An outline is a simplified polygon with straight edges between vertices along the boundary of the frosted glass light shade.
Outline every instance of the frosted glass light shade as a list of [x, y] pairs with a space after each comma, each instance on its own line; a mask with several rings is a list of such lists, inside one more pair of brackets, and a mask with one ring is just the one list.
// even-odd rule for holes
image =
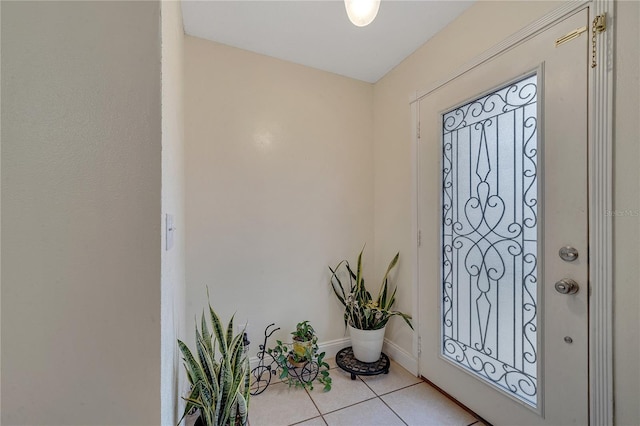
[[350, 21], [355, 25], [359, 27], [363, 27], [371, 23], [377, 15], [380, 4], [380, 0], [345, 0], [345, 7]]

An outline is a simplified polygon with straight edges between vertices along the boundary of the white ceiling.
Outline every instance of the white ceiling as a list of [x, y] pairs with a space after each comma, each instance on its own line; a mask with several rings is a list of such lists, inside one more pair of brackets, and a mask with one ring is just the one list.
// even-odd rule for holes
[[378, 80], [471, 5], [474, 1], [382, 0], [377, 18], [369, 26], [360, 28], [349, 22], [342, 0], [304, 1], [299, 0], [279, 1], [262, 0], [204, 1], [182, 0], [184, 26], [186, 34], [342, 75], [373, 83]]

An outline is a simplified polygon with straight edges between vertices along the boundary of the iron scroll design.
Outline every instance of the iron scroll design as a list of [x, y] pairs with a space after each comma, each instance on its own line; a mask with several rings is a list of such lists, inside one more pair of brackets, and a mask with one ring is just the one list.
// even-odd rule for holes
[[532, 75], [443, 114], [442, 121], [442, 308], [442, 354], [456, 364], [535, 407], [538, 397], [537, 372], [537, 277], [538, 263], [537, 252], [538, 214], [537, 75]]

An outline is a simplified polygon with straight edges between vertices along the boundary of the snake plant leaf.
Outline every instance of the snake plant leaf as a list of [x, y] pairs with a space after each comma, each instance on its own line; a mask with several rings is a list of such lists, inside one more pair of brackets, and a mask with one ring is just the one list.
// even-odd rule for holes
[[[224, 366], [224, 362], [221, 362], [220, 367], [220, 373], [218, 381], [218, 394], [217, 392], [218, 397], [216, 402], [216, 406], [215, 411], [216, 412], [218, 416], [218, 420], [220, 420], [219, 416], [221, 412], [223, 405], [223, 397], [222, 399], [223, 388], [225, 384], [224, 379], [223, 371], [225, 367]], [[216, 424], [218, 424], [218, 421], [216, 421]]]
[[201, 320], [202, 336], [204, 340], [205, 346], [209, 354], [214, 354], [214, 350], [212, 340], [212, 336], [208, 328], [206, 318], [203, 311], [201, 316]]
[[383, 309], [387, 311], [391, 310], [391, 308], [395, 302], [395, 296], [397, 291], [397, 287], [396, 287], [391, 295], [387, 300], [383, 302], [381, 300], [380, 305], [381, 309]]
[[[227, 425], [230, 420], [235, 418], [236, 413], [234, 413], [237, 403], [237, 397], [239, 393], [240, 387], [242, 383], [242, 380], [231, 380], [227, 379], [226, 382], [230, 383], [227, 392], [223, 392], [222, 397], [226, 399], [221, 404], [223, 408], [222, 414], [223, 416], [221, 421], [223, 425]], [[227, 377], [232, 377], [232, 372], [231, 365], [228, 365], [225, 361], [225, 369], [229, 368], [228, 369]]]
[[362, 257], [364, 249], [364, 246], [362, 250], [359, 254], [357, 261], [356, 283], [358, 294], [364, 287], [364, 281], [362, 277]]
[[227, 333], [226, 338], [227, 346], [229, 347], [233, 338], [233, 329], [234, 319], [235, 313], [231, 318], [228, 324], [227, 329]]
[[357, 277], [355, 273], [353, 271], [348, 261], [345, 260], [344, 262], [350, 278], [351, 287], [352, 291], [354, 287], [353, 283], [356, 279]]
[[235, 371], [236, 367], [240, 365], [240, 360], [242, 359], [244, 346], [243, 343], [243, 335], [239, 334], [232, 338], [232, 339], [229, 343], [229, 348], [230, 358]]
[[206, 425], [210, 425], [214, 424], [215, 413], [212, 411], [210, 406], [205, 406], [204, 409], [201, 409], [201, 416], [204, 416], [204, 420]]
[[[336, 296], [341, 303], [346, 307], [346, 300], [345, 302], [346, 296], [345, 291], [341, 281], [336, 272], [340, 266], [341, 262], [336, 266], [335, 270], [330, 267], [329, 268], [332, 274], [330, 281], [333, 290]], [[338, 288], [340, 289], [340, 293], [338, 292]], [[337, 282], [337, 287], [336, 285]]]
[[208, 383], [212, 383], [215, 379], [213, 365], [210, 356], [208, 351], [207, 353], [206, 345], [202, 336], [198, 335], [197, 338], [196, 346], [199, 360], [206, 377]]
[[214, 367], [214, 379], [211, 384], [212, 386], [213, 392], [215, 395], [219, 395], [220, 393], [219, 383], [218, 381], [219, 373], [219, 369], [216, 369], [216, 367]]
[[222, 360], [221, 365], [220, 390], [219, 403], [222, 411], [218, 410], [215, 410], [221, 414], [220, 420], [223, 425], [226, 424], [226, 416], [228, 415], [227, 406], [228, 402], [231, 397], [231, 390], [233, 383], [233, 379], [231, 371], [231, 366], [228, 358]]
[[202, 403], [199, 399], [185, 398], [184, 397], [185, 401], [186, 401], [194, 406], [199, 409], [203, 409], [204, 407]]
[[250, 365], [249, 358], [245, 356], [243, 370], [244, 368], [244, 384], [243, 388], [244, 390], [243, 397], [246, 405], [247, 413], [249, 408], [250, 402], [250, 394], [251, 390], [250, 383], [251, 385], [250, 372]]
[[243, 394], [238, 394], [237, 407], [238, 405], [238, 413], [240, 417], [241, 424], [244, 425], [247, 423], [248, 415], [248, 405], [246, 400]]
[[199, 389], [196, 387], [192, 387], [191, 392], [187, 398], [181, 398], [186, 401], [185, 409], [182, 416], [178, 422], [179, 425], [189, 412], [194, 408], [200, 408], [202, 405], [199, 399]]
[[242, 344], [240, 341], [240, 344], [236, 346], [237, 348], [235, 355], [233, 359], [232, 369], [233, 373], [233, 382], [232, 389], [236, 389], [236, 393], [244, 383], [244, 379], [243, 358], [244, 358]]
[[399, 251], [394, 257], [389, 264], [384, 276], [382, 282], [379, 292], [379, 297], [383, 290], [383, 286], [386, 290], [388, 280], [388, 276], [390, 272], [396, 265], [399, 259]]
[[232, 388], [230, 394], [234, 397], [228, 401], [228, 405], [229, 419], [233, 419], [237, 418], [238, 398], [242, 396], [240, 390], [240, 382]]
[[[372, 298], [371, 294], [367, 291], [365, 290], [364, 292], [365, 296], [365, 300], [368, 302], [372, 300]], [[363, 289], [365, 288], [364, 285], [364, 279], [363, 282]]]
[[194, 382], [205, 381], [205, 376], [204, 372], [201, 367], [195, 359], [191, 352], [184, 342], [178, 340], [178, 344], [180, 349], [182, 353], [186, 364], [193, 378]]
[[228, 349], [226, 340], [221, 321], [218, 316], [209, 304], [210, 315], [212, 323], [214, 336], [217, 340], [219, 350], [222, 358], [226, 358]]
[[402, 317], [405, 322], [409, 325], [412, 330], [414, 329], [410, 321], [412, 318], [411, 316], [397, 311], [393, 311], [392, 314], [395, 315]]
[[205, 408], [212, 406], [214, 401], [214, 397], [212, 393], [212, 390], [206, 381], [201, 381], [196, 384], [199, 388], [200, 394], [200, 398]]
[[229, 407], [229, 418], [231, 419], [235, 419], [237, 416], [237, 398], [234, 403]]
[[183, 367], [184, 365], [185, 370], [187, 373], [187, 377], [190, 385], [193, 385], [193, 379], [186, 364], [186, 363], [183, 362]]

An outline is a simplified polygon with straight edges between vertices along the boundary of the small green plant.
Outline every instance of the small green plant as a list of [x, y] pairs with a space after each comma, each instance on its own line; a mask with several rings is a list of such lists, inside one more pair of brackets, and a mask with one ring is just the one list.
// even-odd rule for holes
[[[233, 316], [224, 332], [220, 319], [209, 304], [209, 314], [213, 331], [213, 336], [209, 331], [204, 311], [201, 318], [201, 330], [196, 326], [196, 349], [197, 359], [182, 341], [178, 340], [178, 344], [183, 356], [184, 364], [191, 387], [189, 396], [183, 399], [187, 402], [184, 413], [178, 424], [182, 421], [185, 416], [195, 408], [200, 409], [200, 419], [205, 426], [247, 426], [250, 391], [250, 371], [249, 362], [244, 349], [243, 334], [233, 335]], [[216, 358], [216, 352], [220, 352], [220, 357]]]
[[301, 342], [311, 341], [315, 339], [317, 342], [317, 338], [314, 329], [308, 321], [304, 321], [297, 324], [295, 331], [291, 333], [294, 339]]
[[296, 330], [291, 333], [293, 337], [293, 343], [290, 344], [277, 340], [274, 348], [268, 349], [268, 353], [271, 354], [278, 364], [281, 370], [279, 377], [285, 381], [291, 386], [303, 387], [313, 390], [313, 382], [316, 380], [324, 386], [322, 390], [327, 391], [331, 390], [332, 383], [329, 372], [329, 364], [324, 360], [325, 352], [318, 353], [317, 337], [314, 329], [308, 321], [304, 321], [297, 324]]

